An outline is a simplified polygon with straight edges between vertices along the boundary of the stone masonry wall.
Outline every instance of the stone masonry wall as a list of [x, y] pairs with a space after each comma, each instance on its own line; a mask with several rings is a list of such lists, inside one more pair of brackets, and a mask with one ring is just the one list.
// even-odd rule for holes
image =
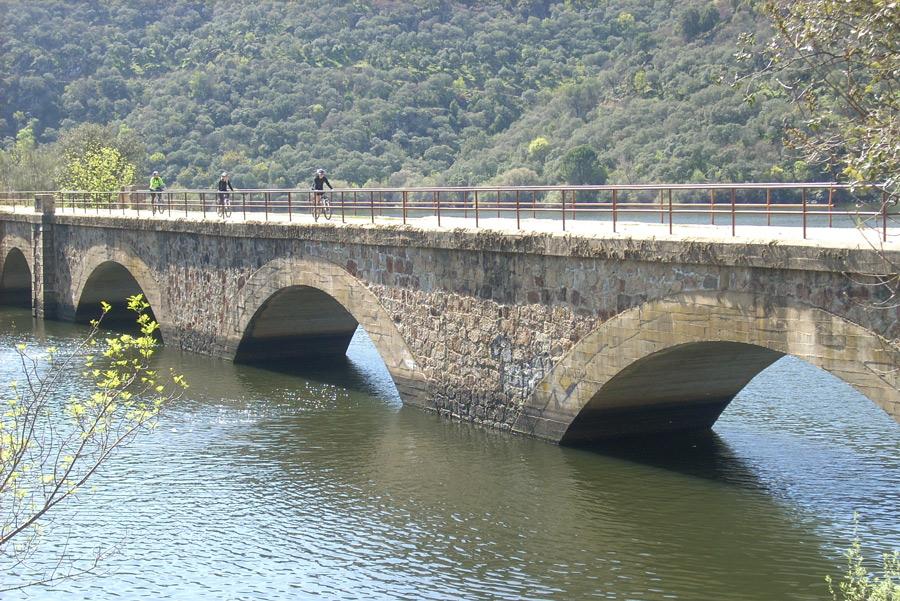
[[245, 224], [57, 216], [54, 228], [59, 300], [63, 315], [74, 314], [77, 292], [99, 261], [135, 257], [133, 269], [148, 271], [141, 283], [150, 298], [157, 298], [154, 308], [167, 342], [187, 350], [222, 356], [228, 352], [223, 335], [233, 324], [244, 285], [269, 262], [286, 256], [338, 264], [375, 294], [406, 342], [428, 383], [426, 398], [417, 401], [445, 415], [506, 429], [512, 425], [534, 390], [575, 344], [613, 316], [651, 301], [690, 291], [746, 293], [775, 308], [789, 299], [818, 308], [864, 327], [900, 351], [900, 309], [873, 311], [865, 301], [871, 300], [872, 288], [844, 273], [879, 271], [879, 256], [871, 251], [820, 247], [812, 244], [774, 245], [760, 243], [579, 237], [547, 234], [515, 234], [466, 230], [429, 231], [400, 226]]

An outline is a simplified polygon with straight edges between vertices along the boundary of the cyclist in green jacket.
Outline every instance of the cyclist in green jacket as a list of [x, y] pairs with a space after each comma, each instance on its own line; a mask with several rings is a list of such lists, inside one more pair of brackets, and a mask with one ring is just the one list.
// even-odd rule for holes
[[149, 185], [149, 189], [151, 193], [151, 202], [157, 200], [161, 200], [161, 193], [165, 188], [165, 183], [162, 177], [160, 176], [158, 171], [153, 171]]
[[162, 191], [166, 189], [166, 184], [160, 176], [158, 171], [154, 171], [152, 176], [150, 178], [150, 208], [155, 216], [157, 211], [162, 212]]

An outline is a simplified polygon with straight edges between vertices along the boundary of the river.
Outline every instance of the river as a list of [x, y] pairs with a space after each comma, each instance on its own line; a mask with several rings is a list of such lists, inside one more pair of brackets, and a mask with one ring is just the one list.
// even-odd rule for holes
[[[419, 599], [821, 600], [827, 597], [823, 576], [842, 573], [842, 554], [853, 534], [853, 512], [859, 512], [859, 531], [869, 556], [900, 547], [900, 427], [877, 407], [841, 381], [796, 359], [784, 358], [755, 378], [727, 409], [710, 434], [580, 451], [445, 420], [402, 404], [375, 349], [360, 330], [344, 362], [263, 369], [163, 349], [159, 363], [178, 367], [192, 386], [163, 416], [160, 427], [122, 452], [94, 482], [94, 488], [58, 514], [63, 526], [45, 535], [42, 560], [48, 561], [67, 539], [71, 555], [88, 558], [99, 548], [116, 547], [97, 576], [2, 596], [6, 599], [86, 600]], [[84, 327], [54, 322], [33, 322], [27, 310], [0, 308], [0, 382], [18, 378], [13, 348], [17, 342], [71, 348], [85, 333]], [[65, 392], [83, 392], [85, 383], [73, 379]], [[14, 576], [6, 573], [0, 585], [12, 583]]]

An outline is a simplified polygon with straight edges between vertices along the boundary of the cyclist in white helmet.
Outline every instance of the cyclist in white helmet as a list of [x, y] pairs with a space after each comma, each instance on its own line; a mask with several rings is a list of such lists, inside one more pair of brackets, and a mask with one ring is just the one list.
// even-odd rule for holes
[[229, 190], [233, 192], [234, 190], [227, 172], [222, 172], [219, 180], [217, 184], [218, 194], [218, 204], [223, 206]]
[[324, 190], [324, 185], [328, 185], [329, 189], [334, 189], [327, 178], [326, 173], [324, 169], [320, 168], [316, 170], [312, 188], [313, 190], [322, 191]]

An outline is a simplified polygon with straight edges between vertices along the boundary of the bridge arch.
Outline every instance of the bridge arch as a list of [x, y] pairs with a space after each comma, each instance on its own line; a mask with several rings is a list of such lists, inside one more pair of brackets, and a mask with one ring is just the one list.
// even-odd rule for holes
[[133, 324], [136, 316], [126, 308], [126, 297], [141, 293], [150, 305], [152, 316], [160, 325], [160, 335], [164, 341], [170, 338], [169, 312], [164, 295], [149, 267], [132, 249], [99, 245], [88, 250], [72, 273], [71, 298], [67, 301], [73, 319], [78, 322], [89, 322], [100, 314], [100, 301], [107, 301], [113, 308], [104, 320], [108, 324], [114, 323]]
[[23, 251], [18, 246], [12, 246], [6, 254], [0, 268], [0, 304], [28, 308], [32, 307], [33, 299], [32, 285], [33, 277], [33, 271]]
[[757, 374], [783, 355], [794, 355], [844, 380], [900, 422], [900, 350], [873, 332], [819, 308], [792, 301], [773, 306], [750, 294], [692, 292], [646, 303], [609, 319], [576, 344], [538, 385], [516, 425], [517, 430], [564, 443], [581, 443], [604, 437], [710, 427], [733, 397]]
[[375, 295], [361, 282], [340, 266], [326, 261], [292, 257], [275, 259], [259, 268], [240, 289], [237, 314], [230, 339], [226, 342], [225, 354], [235, 360], [241, 361], [344, 353], [358, 324], [365, 329], [385, 364], [405, 403], [424, 405], [425, 377], [390, 315]]

